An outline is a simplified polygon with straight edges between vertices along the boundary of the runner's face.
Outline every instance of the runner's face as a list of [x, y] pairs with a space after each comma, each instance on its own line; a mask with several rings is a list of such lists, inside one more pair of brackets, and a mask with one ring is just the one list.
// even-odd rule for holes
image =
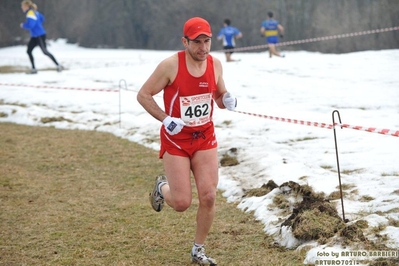
[[186, 47], [189, 53], [195, 61], [205, 61], [210, 51], [211, 45], [211, 38], [205, 35], [201, 35], [196, 38], [197, 39], [191, 40], [187, 40], [187, 44]]
[[23, 12], [26, 12], [29, 8], [30, 7], [25, 4], [21, 4], [21, 8]]

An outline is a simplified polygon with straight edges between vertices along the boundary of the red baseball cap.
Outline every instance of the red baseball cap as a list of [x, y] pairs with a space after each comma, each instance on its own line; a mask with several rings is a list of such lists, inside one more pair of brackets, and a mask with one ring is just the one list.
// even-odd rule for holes
[[213, 37], [212, 36], [211, 28], [209, 24], [205, 19], [198, 17], [194, 17], [188, 20], [187, 20], [185, 24], [184, 25], [183, 32], [184, 36], [189, 38], [190, 39], [194, 39], [203, 34], [209, 37]]

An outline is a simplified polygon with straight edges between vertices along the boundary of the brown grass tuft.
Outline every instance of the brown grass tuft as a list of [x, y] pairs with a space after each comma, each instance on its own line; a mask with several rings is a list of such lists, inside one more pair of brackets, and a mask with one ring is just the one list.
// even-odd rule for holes
[[267, 194], [275, 188], [279, 187], [278, 186], [273, 180], [269, 180], [268, 183], [264, 184], [259, 188], [256, 188], [245, 191], [245, 195], [243, 196], [248, 197], [256, 196], [258, 197], [263, 196]]
[[224, 154], [221, 160], [220, 159], [220, 163], [222, 167], [233, 166], [238, 165], [239, 163], [236, 157], [231, 156], [227, 154]]

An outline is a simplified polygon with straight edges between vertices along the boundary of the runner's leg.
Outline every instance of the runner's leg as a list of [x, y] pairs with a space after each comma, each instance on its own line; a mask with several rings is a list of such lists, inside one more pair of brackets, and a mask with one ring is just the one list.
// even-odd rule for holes
[[35, 47], [36, 47], [37, 43], [37, 38], [31, 38], [28, 44], [27, 52], [32, 66], [32, 69], [36, 69], [35, 68], [34, 58], [32, 52]]
[[232, 61], [231, 57], [231, 53], [229, 52], [230, 53], [226, 53], [226, 60], [227, 62], [231, 62]]
[[46, 43], [46, 35], [43, 35], [38, 37], [38, 42], [41, 49], [43, 53], [49, 57], [50, 57], [50, 58], [57, 66], [59, 65], [54, 56], [47, 50]]
[[213, 222], [215, 214], [215, 204], [218, 180], [218, 171], [217, 148], [213, 148], [213, 149], [196, 151], [191, 161], [191, 168], [193, 172], [198, 192], [199, 206], [197, 213], [197, 225], [195, 239], [195, 243], [200, 244], [204, 244]]
[[172, 155], [167, 152], [163, 156], [164, 167], [166, 176], [168, 181], [168, 184], [162, 186], [161, 191], [166, 203], [176, 211], [181, 212], [185, 211], [191, 205], [192, 199], [192, 192], [190, 176], [190, 159], [187, 157]]
[[269, 44], [269, 48], [270, 58], [272, 55], [281, 56], [279, 52], [276, 50], [276, 46], [273, 44]]

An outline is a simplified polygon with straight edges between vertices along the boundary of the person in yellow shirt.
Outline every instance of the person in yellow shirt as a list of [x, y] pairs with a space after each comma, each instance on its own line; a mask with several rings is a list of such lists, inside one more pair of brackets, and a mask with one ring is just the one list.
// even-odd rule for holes
[[273, 12], [268, 11], [268, 19], [262, 22], [260, 31], [262, 35], [262, 36], [266, 36], [266, 41], [269, 47], [269, 55], [270, 59], [273, 55], [281, 57], [285, 57], [279, 53], [276, 48], [276, 45], [279, 41], [279, 34], [281, 38], [283, 38], [284, 30], [284, 28], [277, 20], [273, 19]]

